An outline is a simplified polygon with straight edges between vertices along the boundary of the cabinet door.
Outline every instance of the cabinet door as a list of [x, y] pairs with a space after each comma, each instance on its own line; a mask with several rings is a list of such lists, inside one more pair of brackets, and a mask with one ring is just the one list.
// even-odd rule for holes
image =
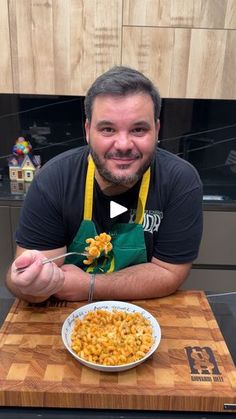
[[194, 263], [196, 264], [221, 265], [236, 265], [236, 248], [235, 244], [236, 240], [236, 212], [216, 211], [204, 211], [204, 224], [203, 235], [198, 258]]
[[15, 240], [15, 233], [18, 223], [21, 207], [11, 207], [10, 210], [11, 229], [11, 233], [12, 243], [13, 255], [15, 252], [16, 245]]
[[12, 240], [11, 231], [10, 212], [10, 208], [8, 207], [0, 207], [0, 263], [0, 285], [2, 286], [4, 283], [7, 270], [12, 260], [13, 256]]
[[[5, 30], [7, 35], [10, 31], [10, 36], [13, 64], [12, 71], [8, 70], [8, 75], [13, 74], [14, 92], [53, 94], [76, 94], [83, 95], [96, 77], [114, 65], [120, 63], [122, 32], [122, 0], [104, 0], [100, 1], [90, 0], [62, 1], [42, 0], [33, 1], [27, 0], [9, 0], [9, 31]], [[6, 34], [1, 45], [0, 71], [2, 66], [2, 51], [6, 41]], [[7, 15], [7, 0], [3, 0], [5, 7]]]
[[1, 50], [0, 71], [1, 75], [0, 80], [0, 91], [3, 93], [11, 93], [13, 90], [12, 69], [11, 54], [10, 34], [9, 21], [9, 17], [8, 0], [1, 0], [0, 24], [0, 40]]
[[186, 281], [182, 284], [181, 289], [194, 290], [201, 290], [208, 291], [212, 293], [216, 293], [235, 292], [236, 274], [236, 270], [212, 269], [195, 269], [193, 268], [190, 273]]

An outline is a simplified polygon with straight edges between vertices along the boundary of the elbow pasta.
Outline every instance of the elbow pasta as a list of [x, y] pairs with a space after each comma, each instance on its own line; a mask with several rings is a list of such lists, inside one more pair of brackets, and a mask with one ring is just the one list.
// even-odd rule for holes
[[111, 237], [110, 235], [105, 233], [101, 233], [100, 235], [96, 236], [94, 237], [96, 238], [90, 238], [86, 239], [86, 243], [90, 245], [85, 248], [85, 249], [88, 253], [87, 259], [86, 259], [82, 262], [86, 265], [91, 265], [94, 261], [95, 259], [99, 258], [103, 251], [105, 255], [105, 256], [112, 250]]
[[110, 311], [98, 309], [88, 313], [82, 320], [78, 319], [75, 322], [71, 337], [71, 348], [78, 356], [87, 361], [94, 363], [108, 366], [112, 366], [126, 364], [134, 362], [143, 358], [150, 349], [153, 343], [153, 336], [151, 324], [139, 313], [130, 313], [116, 310]]

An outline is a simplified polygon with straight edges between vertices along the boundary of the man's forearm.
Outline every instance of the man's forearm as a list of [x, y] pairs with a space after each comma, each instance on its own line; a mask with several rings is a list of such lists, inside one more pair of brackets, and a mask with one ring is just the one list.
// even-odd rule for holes
[[176, 266], [176, 273], [174, 267], [171, 271], [162, 266], [160, 266], [155, 263], [146, 263], [126, 268], [120, 271], [108, 274], [97, 274], [94, 289], [94, 299], [100, 300], [105, 299], [127, 300], [162, 297], [171, 294], [177, 290], [187, 276], [191, 266], [191, 264]]

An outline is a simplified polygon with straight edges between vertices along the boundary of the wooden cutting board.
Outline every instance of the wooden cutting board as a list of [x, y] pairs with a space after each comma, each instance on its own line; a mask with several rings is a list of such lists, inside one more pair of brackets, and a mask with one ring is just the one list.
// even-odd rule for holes
[[70, 313], [84, 304], [49, 301], [40, 305], [32, 305], [16, 299], [3, 325], [0, 335], [0, 406], [56, 407], [157, 410], [196, 411], [232, 411], [236, 402], [236, 369], [210, 307], [203, 292], [195, 291], [179, 291], [173, 295], [165, 298], [133, 302], [147, 310], [156, 317], [161, 327], [162, 335], [161, 343], [154, 355], [144, 363], [133, 369], [119, 373], [106, 373], [88, 369], [73, 358], [64, 347], [60, 335], [63, 322]]

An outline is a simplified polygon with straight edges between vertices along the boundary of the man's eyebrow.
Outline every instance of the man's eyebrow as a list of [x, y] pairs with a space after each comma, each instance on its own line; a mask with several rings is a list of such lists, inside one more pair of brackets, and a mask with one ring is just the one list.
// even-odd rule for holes
[[[105, 126], [112, 126], [115, 124], [112, 121], [108, 120], [101, 120], [96, 123], [96, 128], [99, 129], [104, 127]], [[139, 120], [141, 121], [137, 121], [132, 124], [133, 127], [137, 127], [141, 126], [143, 127], [150, 128], [151, 126], [151, 125], [148, 121], [144, 120]]]
[[132, 125], [134, 126], [138, 126], [151, 127], [151, 125], [148, 121], [144, 120], [141, 120], [136, 122]]
[[98, 121], [96, 124], [96, 128], [100, 128], [106, 125], [113, 125], [113, 122], [108, 120], [100, 120], [102, 121]]

